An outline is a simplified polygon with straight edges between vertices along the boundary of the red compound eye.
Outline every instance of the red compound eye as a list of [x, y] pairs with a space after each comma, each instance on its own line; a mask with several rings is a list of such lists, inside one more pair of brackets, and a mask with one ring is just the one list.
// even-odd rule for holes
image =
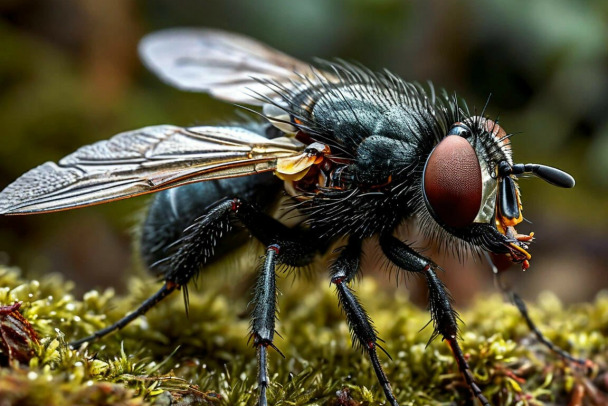
[[446, 225], [455, 228], [467, 226], [473, 222], [481, 206], [482, 190], [482, 181], [480, 164], [472, 146], [465, 138], [455, 135], [450, 135], [443, 139], [430, 154], [425, 167], [423, 177], [423, 188], [427, 204], [437, 220]]

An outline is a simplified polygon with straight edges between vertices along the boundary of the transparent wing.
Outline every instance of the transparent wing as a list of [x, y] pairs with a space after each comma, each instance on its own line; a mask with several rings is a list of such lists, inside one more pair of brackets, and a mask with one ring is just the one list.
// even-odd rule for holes
[[162, 31], [149, 34], [139, 44], [140, 57], [146, 66], [164, 81], [182, 90], [204, 92], [224, 101], [256, 105], [262, 105], [259, 94], [274, 99], [277, 95], [273, 88], [262, 82], [270, 80], [290, 89], [300, 86], [305, 87], [319, 81], [321, 76], [326, 80], [332, 80], [333, 75], [313, 68], [307, 64], [245, 36], [213, 29], [192, 29], [183, 28]]
[[279, 159], [296, 155], [304, 149], [303, 145], [291, 138], [278, 138], [270, 140], [258, 134], [239, 127], [220, 127], [206, 126], [187, 128], [166, 125], [149, 127], [119, 134], [108, 140], [82, 147], [56, 163], [48, 162], [24, 174], [0, 193], [0, 214], [23, 214], [63, 210], [126, 198], [198, 181], [247, 175], [274, 170]]

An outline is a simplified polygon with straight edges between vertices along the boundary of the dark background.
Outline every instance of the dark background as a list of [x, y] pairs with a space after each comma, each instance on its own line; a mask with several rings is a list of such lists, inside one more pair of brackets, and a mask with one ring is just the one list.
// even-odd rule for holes
[[[204, 95], [183, 93], [163, 84], [141, 66], [136, 55], [137, 40], [150, 31], [177, 26], [204, 26], [222, 28], [247, 34], [301, 59], [337, 57], [359, 61], [375, 70], [386, 68], [410, 81], [431, 81], [459, 94], [472, 106], [483, 107], [490, 93], [489, 116], [499, 116], [506, 131], [519, 133], [512, 139], [516, 162], [536, 162], [557, 166], [572, 173], [578, 181], [574, 190], [560, 190], [535, 179], [521, 181], [525, 214], [534, 224], [520, 227], [521, 231], [536, 233], [531, 270], [525, 274], [515, 271], [511, 275], [528, 298], [547, 287], [566, 301], [588, 300], [608, 285], [608, 65], [608, 2], [602, 0], [579, 1], [555, 0], [466, 1], [326, 0], [287, 1], [267, 0], [178, 1], [174, 0], [0, 0], [0, 187], [4, 187], [27, 170], [48, 160], [57, 160], [82, 145], [107, 138], [119, 132], [149, 125], [215, 123], [232, 117], [235, 108]], [[81, 291], [94, 287], [115, 286], [122, 289], [133, 262], [131, 230], [136, 226], [147, 198], [139, 198], [75, 211], [33, 216], [0, 218], [0, 263], [20, 266], [29, 277], [52, 271], [65, 272]], [[449, 266], [448, 284], [463, 303], [470, 295], [470, 288], [491, 288], [491, 277], [481, 264]]]

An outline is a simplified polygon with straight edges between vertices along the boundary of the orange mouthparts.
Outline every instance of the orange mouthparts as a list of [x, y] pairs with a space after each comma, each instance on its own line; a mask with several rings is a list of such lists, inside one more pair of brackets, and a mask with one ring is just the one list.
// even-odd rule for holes
[[511, 239], [516, 241], [509, 242], [507, 246], [510, 251], [509, 255], [512, 262], [521, 264], [523, 270], [528, 269], [530, 265], [529, 261], [531, 258], [531, 254], [527, 251], [529, 244], [534, 238], [534, 234], [532, 231], [529, 235], [517, 233], [514, 227], [511, 226], [506, 228], [504, 235]]

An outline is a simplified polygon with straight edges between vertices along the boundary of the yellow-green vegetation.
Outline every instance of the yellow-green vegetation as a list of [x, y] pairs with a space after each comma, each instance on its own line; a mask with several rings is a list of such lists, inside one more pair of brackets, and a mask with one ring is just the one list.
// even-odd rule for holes
[[[66, 342], [84, 336], [120, 318], [158, 288], [159, 284], [151, 279], [131, 278], [129, 295], [117, 297], [111, 290], [87, 293], [80, 301], [70, 293], [72, 285], [55, 274], [36, 280], [24, 280], [16, 269], [0, 268], [0, 305], [23, 301], [20, 311], [39, 334], [39, 343], [34, 345], [34, 356], [27, 365], [11, 365], [0, 368], [0, 401], [2, 405], [240, 405], [253, 405], [257, 396], [255, 351], [248, 344], [247, 294], [229, 289], [225, 278], [217, 277], [200, 281], [198, 289], [191, 289], [189, 317], [185, 315], [181, 296], [170, 298], [123, 330], [77, 351], [70, 349]], [[594, 389], [604, 390], [608, 324], [608, 295], [599, 295], [594, 303], [565, 307], [552, 295], [544, 293], [530, 311], [550, 339], [579, 356], [586, 357], [598, 363], [594, 371], [585, 371], [566, 363], [537, 343], [513, 307], [504, 303], [498, 295], [481, 298], [461, 316], [467, 322], [462, 343], [474, 373], [485, 393], [495, 405], [564, 405], [583, 393], [587, 399], [575, 405], [593, 404], [589, 395]], [[279, 334], [276, 343], [287, 358], [271, 353], [269, 402], [274, 405], [380, 405], [385, 401], [366, 356], [352, 349], [348, 330], [333, 291], [326, 281], [293, 280], [288, 277], [281, 280]], [[473, 404], [447, 345], [438, 338], [425, 349], [432, 327], [419, 331], [430, 319], [427, 312], [410, 304], [403, 290], [386, 292], [371, 277], [354, 287], [370, 312], [393, 360], [384, 357], [383, 362], [401, 405], [448, 405]]]

